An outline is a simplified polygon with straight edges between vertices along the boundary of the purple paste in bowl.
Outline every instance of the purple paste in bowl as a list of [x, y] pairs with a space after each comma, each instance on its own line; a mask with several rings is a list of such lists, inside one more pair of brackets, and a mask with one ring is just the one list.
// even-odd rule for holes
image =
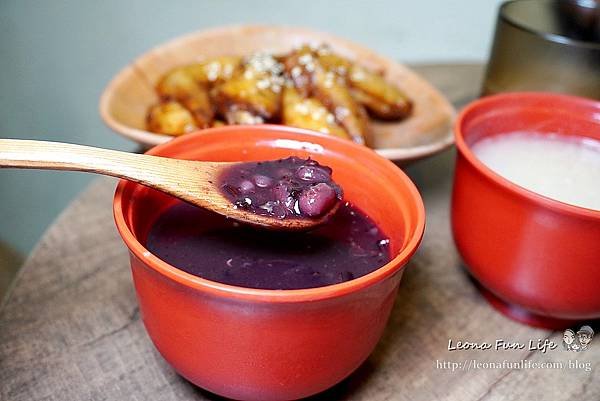
[[320, 165], [316, 160], [294, 157], [272, 161], [241, 163], [226, 169], [221, 175], [219, 185], [225, 197], [231, 201], [235, 206], [258, 214], [282, 219], [291, 218], [316, 218], [324, 215], [328, 212], [342, 199], [343, 193], [341, 187], [334, 182], [331, 177], [332, 171], [330, 167]]

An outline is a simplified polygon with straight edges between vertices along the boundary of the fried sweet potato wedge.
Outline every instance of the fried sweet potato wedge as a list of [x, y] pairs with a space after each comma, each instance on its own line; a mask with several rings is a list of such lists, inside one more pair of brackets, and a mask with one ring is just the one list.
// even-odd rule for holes
[[318, 56], [318, 62], [325, 70], [329, 72], [333, 72], [343, 77], [347, 76], [353, 65], [353, 63], [346, 59], [330, 51], [326, 50], [322, 50]]
[[196, 121], [196, 125], [201, 128], [205, 128], [210, 126], [214, 117], [214, 112], [206, 86], [198, 84], [184, 68], [176, 68], [167, 73], [158, 83], [156, 89], [159, 96], [164, 100], [175, 100], [188, 109], [193, 115]]
[[396, 120], [404, 118], [409, 115], [412, 109], [412, 104], [408, 97], [398, 88], [385, 80], [383, 76], [360, 66], [334, 53], [325, 51], [320, 54], [318, 58], [319, 64], [327, 71], [334, 72], [341, 76], [346, 77], [348, 85], [352, 87], [352, 93], [356, 100], [365, 106], [371, 115], [377, 118], [385, 120]]
[[207, 128], [211, 126], [214, 118], [214, 110], [208, 92], [204, 87], [189, 96], [181, 99], [179, 99], [180, 103], [190, 111], [191, 111], [198, 127], [203, 128]]
[[237, 110], [245, 110], [255, 115], [260, 116], [265, 119], [272, 119], [279, 113], [281, 100], [281, 84], [276, 82], [279, 78], [266, 73], [256, 71], [251, 68], [245, 68], [242, 72], [219, 86], [216, 91], [215, 98], [219, 112], [224, 115], [235, 105]]
[[351, 139], [350, 135], [339, 125], [336, 122], [334, 115], [318, 100], [314, 98], [304, 98], [296, 88], [292, 86], [286, 86], [283, 91], [282, 108], [282, 123], [286, 125], [303, 128], [325, 133], [345, 139]]
[[285, 74], [289, 77], [300, 94], [302, 96], [306, 97], [310, 95], [312, 82], [312, 78], [317, 62], [315, 50], [306, 45], [305, 45], [295, 50], [286, 57], [283, 62]]
[[265, 122], [263, 118], [257, 115], [250, 111], [237, 108], [237, 105], [233, 105], [223, 113], [227, 124], [232, 125], [248, 125], [261, 124]]
[[350, 69], [348, 76], [348, 81], [353, 90], [356, 99], [366, 107], [370, 114], [377, 118], [385, 120], [398, 120], [406, 117], [412, 112], [412, 102], [400, 89], [386, 81], [383, 76], [368, 70], [353, 63]]
[[186, 97], [198, 90], [199, 86], [190, 74], [186, 71], [184, 67], [179, 67], [171, 70], [160, 79], [156, 86], [157, 94], [163, 99], [181, 99]]
[[168, 101], [152, 106], [147, 114], [147, 126], [150, 131], [167, 135], [178, 136], [191, 132], [198, 129], [193, 116], [191, 112], [176, 101]]
[[323, 103], [345, 130], [353, 141], [360, 144], [364, 144], [369, 142], [369, 131], [368, 118], [364, 109], [361, 104], [354, 100], [348, 88], [341, 77], [332, 72], [328, 72], [321, 68], [316, 68], [313, 76], [312, 83], [314, 96]]
[[[350, 90], [354, 99], [361, 104], [368, 110], [368, 114], [382, 120], [390, 120], [389, 116], [394, 113], [391, 108], [389, 104], [381, 101], [377, 98], [373, 97], [367, 93], [353, 88]], [[391, 120], [395, 120], [393, 117]]]
[[242, 61], [242, 57], [236, 56], [220, 56], [198, 63], [191, 64], [181, 68], [192, 77], [197, 83], [207, 85], [214, 85], [225, 81], [231, 78], [241, 69]]

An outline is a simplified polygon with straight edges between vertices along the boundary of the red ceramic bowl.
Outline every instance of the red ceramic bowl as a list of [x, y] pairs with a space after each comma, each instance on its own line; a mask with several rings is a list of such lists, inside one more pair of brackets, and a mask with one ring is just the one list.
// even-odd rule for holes
[[344, 283], [318, 288], [298, 290], [265, 290], [237, 287], [210, 281], [188, 274], [160, 260], [144, 248], [145, 239], [152, 224], [164, 209], [172, 203], [172, 198], [134, 183], [120, 182], [114, 200], [114, 213], [117, 227], [130, 252], [132, 273], [143, 320], [149, 335], [159, 352], [183, 376], [197, 385], [214, 393], [235, 399], [264, 400], [296, 399], [320, 392], [345, 378], [367, 358], [382, 334], [394, 302], [403, 267], [419, 245], [424, 229], [424, 209], [420, 196], [409, 178], [393, 164], [365, 147], [331, 137], [283, 126], [229, 126], [187, 135], [149, 150], [149, 154], [187, 159], [219, 161], [253, 161], [283, 158], [292, 155], [312, 158], [333, 168], [333, 178], [343, 186], [346, 198], [363, 210], [388, 234], [394, 257], [390, 263], [367, 275]]
[[462, 111], [455, 125], [456, 146], [458, 150], [452, 199], [452, 228], [457, 247], [472, 275], [488, 292], [484, 292], [493, 305], [515, 319], [540, 327], [557, 328], [570, 325], [576, 320], [600, 318], [600, 212], [570, 205], [544, 197], [514, 184], [495, 173], [478, 160], [471, 150], [471, 146], [481, 138], [519, 130], [549, 132], [600, 139], [600, 102], [571, 96], [543, 93], [509, 93], [482, 98], [472, 103]]

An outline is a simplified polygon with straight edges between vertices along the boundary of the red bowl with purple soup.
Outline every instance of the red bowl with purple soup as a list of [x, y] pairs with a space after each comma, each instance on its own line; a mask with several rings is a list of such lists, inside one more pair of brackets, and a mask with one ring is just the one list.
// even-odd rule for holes
[[120, 182], [114, 200], [114, 212], [117, 228], [130, 252], [131, 269], [143, 321], [151, 340], [161, 354], [178, 373], [193, 383], [211, 392], [234, 399], [267, 400], [298, 399], [323, 391], [348, 376], [368, 357], [381, 336], [393, 305], [404, 267], [419, 245], [424, 231], [425, 217], [423, 204], [417, 190], [408, 177], [392, 163], [366, 148], [349, 142], [299, 129], [279, 126], [229, 126], [190, 134], [151, 149], [150, 154], [176, 158], [213, 161], [248, 161], [273, 160], [293, 156], [312, 159], [333, 169], [333, 179], [343, 187], [344, 197], [365, 213], [389, 238], [390, 261], [372, 272], [350, 280], [320, 287], [285, 290], [250, 288], [222, 283], [193, 275], [162, 260], [146, 248], [148, 236], [157, 220], [173, 203], [173, 198], [131, 182]]

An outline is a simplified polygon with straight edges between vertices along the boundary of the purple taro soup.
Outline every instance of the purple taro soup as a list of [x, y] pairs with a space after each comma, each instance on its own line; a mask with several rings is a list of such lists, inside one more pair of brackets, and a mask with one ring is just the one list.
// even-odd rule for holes
[[363, 276], [387, 264], [392, 258], [388, 236], [362, 211], [347, 201], [342, 202], [342, 189], [332, 181], [330, 168], [322, 165], [313, 160], [292, 157], [280, 160], [237, 164], [223, 172], [219, 184], [225, 196], [238, 206], [259, 214], [282, 218], [310, 218], [332, 212], [330, 219], [308, 232], [277, 232], [243, 224], [203, 209], [178, 201], [159, 216], [150, 231], [145, 244], [148, 250], [166, 262], [188, 273], [210, 280], [231, 285], [261, 289], [287, 290], [320, 287], [344, 282]]
[[244, 225], [197, 207], [179, 201], [161, 215], [150, 231], [146, 243], [147, 249], [164, 261], [188, 273], [210, 280], [242, 287], [265, 289], [298, 289], [318, 287], [345, 282], [365, 275], [388, 263], [391, 259], [388, 237], [361, 211], [347, 202], [342, 204], [328, 222], [309, 232], [275, 232]]

